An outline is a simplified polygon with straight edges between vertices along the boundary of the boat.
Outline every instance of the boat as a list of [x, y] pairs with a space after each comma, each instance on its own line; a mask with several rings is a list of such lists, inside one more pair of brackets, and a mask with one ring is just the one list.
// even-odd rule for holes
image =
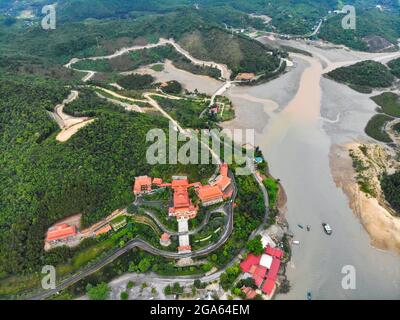
[[307, 294], [307, 300], [312, 300], [312, 295], [310, 291], [308, 291]]

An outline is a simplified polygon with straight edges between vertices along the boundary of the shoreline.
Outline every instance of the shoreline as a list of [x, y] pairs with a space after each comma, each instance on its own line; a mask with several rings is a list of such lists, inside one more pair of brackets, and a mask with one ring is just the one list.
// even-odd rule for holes
[[330, 164], [332, 177], [337, 187], [343, 191], [347, 198], [349, 207], [357, 217], [369, 236], [371, 246], [377, 249], [394, 252], [400, 256], [400, 217], [395, 217], [383, 206], [379, 203], [378, 199], [368, 196], [361, 191], [355, 177], [356, 173], [353, 167], [353, 163], [351, 158], [349, 152], [359, 147], [362, 143], [346, 143], [344, 144], [335, 144], [331, 146], [330, 156]]

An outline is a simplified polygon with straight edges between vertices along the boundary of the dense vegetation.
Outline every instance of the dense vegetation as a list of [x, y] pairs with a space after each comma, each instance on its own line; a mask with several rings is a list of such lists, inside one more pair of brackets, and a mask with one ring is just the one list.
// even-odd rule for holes
[[100, 72], [111, 72], [116, 71], [120, 72], [133, 70], [145, 65], [163, 62], [167, 59], [171, 60], [175, 67], [185, 70], [194, 74], [207, 75], [218, 79], [221, 75], [218, 69], [210, 67], [197, 65], [192, 64], [190, 60], [176, 51], [174, 47], [169, 45], [148, 49], [138, 50], [126, 55], [120, 56], [110, 60], [83, 60], [75, 64], [74, 68], [82, 70], [92, 70]]
[[[391, 6], [396, 6], [396, 9], [382, 11], [374, 7], [371, 1], [367, 1], [363, 4], [359, 1], [355, 1], [357, 17], [355, 30], [343, 30], [341, 22], [344, 16], [343, 14], [337, 15], [329, 19], [321, 28], [320, 37], [333, 43], [342, 44], [354, 49], [360, 50], [379, 51], [389, 46], [392, 51], [400, 35], [400, 18], [398, 4], [392, 1]], [[380, 37], [379, 42], [375, 44], [369, 40], [373, 37]], [[345, 4], [350, 4], [348, 0]]]
[[173, 80], [172, 81], [168, 81], [166, 84], [166, 86], [162, 87], [163, 92], [170, 94], [179, 94], [182, 92], [183, 88], [181, 84], [177, 81]]
[[94, 117], [99, 114], [104, 112], [108, 113], [113, 112], [124, 112], [124, 110], [121, 106], [108, 102], [96, 95], [96, 93], [92, 90], [86, 88], [79, 91], [79, 98], [71, 103], [67, 104], [64, 108], [64, 112], [71, 115], [78, 117], [86, 116], [87, 117]]
[[381, 186], [385, 196], [386, 200], [390, 203], [391, 207], [395, 210], [400, 214], [400, 171], [399, 171], [392, 175], [384, 175], [382, 178], [381, 182]]
[[391, 92], [386, 92], [371, 98], [375, 103], [379, 105], [384, 113], [390, 116], [396, 117], [400, 117], [400, 99], [399, 95], [396, 94]]
[[0, 135], [1, 160], [0, 175], [2, 179], [0, 203], [2, 210], [0, 218], [0, 270], [9, 273], [16, 273], [35, 270], [43, 260], [43, 240], [46, 229], [57, 220], [75, 213], [84, 213], [83, 220], [84, 225], [92, 224], [116, 209], [129, 204], [132, 199], [131, 186], [134, 176], [145, 174], [167, 178], [176, 173], [186, 174], [195, 181], [214, 172], [212, 166], [174, 166], [170, 165], [150, 166], [143, 156], [146, 152], [145, 135], [151, 128], [167, 128], [168, 124], [165, 119], [142, 114], [110, 111], [106, 113], [106, 108], [96, 109], [98, 103], [92, 104], [93, 96], [85, 94], [77, 101], [81, 102], [85, 112], [93, 112], [96, 116], [96, 121], [83, 129], [66, 143], [56, 143], [53, 133], [59, 129], [46, 113], [46, 109], [50, 109], [68, 95], [68, 90], [58, 83], [35, 78], [23, 79], [0, 79], [0, 121], [2, 128]]
[[371, 88], [381, 88], [388, 87], [393, 84], [394, 78], [390, 71], [383, 64], [373, 61], [368, 60], [357, 63], [348, 67], [342, 67], [334, 70], [328, 73], [328, 77], [340, 82], [350, 85]]
[[384, 114], [378, 114], [374, 116], [373, 116], [371, 120], [368, 123], [365, 129], [365, 132], [371, 137], [377, 140], [382, 142], [389, 143], [393, 142], [389, 135], [385, 130], [386, 126], [393, 118]]
[[127, 76], [123, 77], [117, 81], [118, 84], [125, 89], [132, 90], [141, 90], [151, 88], [154, 81], [154, 78], [150, 75], [131, 74]]
[[400, 78], [400, 58], [392, 60], [388, 64], [388, 66], [391, 70], [392, 74], [396, 76], [398, 78]]
[[293, 0], [284, 0], [278, 1], [268, 0], [266, 6], [266, 12], [271, 15], [273, 25], [278, 28], [279, 32], [282, 33], [304, 35], [311, 33], [312, 27], [316, 25], [321, 17], [325, 16], [328, 11], [335, 7], [338, 1], [332, 0], [327, 0], [323, 1], [315, 0], [307, 0], [303, 1]]
[[206, 120], [199, 117], [201, 113], [208, 105], [202, 101], [195, 101], [186, 99], [178, 100], [172, 100], [160, 97], [154, 97], [159, 103], [162, 108], [170, 115], [180, 123], [183, 127], [188, 128], [206, 128], [209, 126]]
[[275, 52], [271, 55], [266, 53], [269, 49], [260, 43], [244, 37], [231, 37], [225, 31], [218, 28], [203, 28], [186, 34], [181, 38], [180, 42], [185, 49], [192, 53], [194, 57], [203, 60], [210, 60], [226, 64], [233, 72], [233, 76], [241, 72], [252, 72], [257, 74], [262, 73], [270, 73], [278, 68], [280, 64], [280, 60]]

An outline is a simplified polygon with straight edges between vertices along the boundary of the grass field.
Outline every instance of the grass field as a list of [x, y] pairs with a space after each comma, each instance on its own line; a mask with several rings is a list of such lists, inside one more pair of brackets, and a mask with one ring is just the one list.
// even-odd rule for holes
[[275, 179], [269, 178], [267, 178], [263, 180], [263, 183], [267, 190], [269, 199], [269, 204], [270, 208], [274, 208], [276, 206], [277, 202], [277, 198], [279, 189], [279, 185], [277, 181]]
[[366, 126], [365, 131], [367, 135], [377, 140], [382, 142], [389, 143], [393, 142], [392, 140], [385, 130], [385, 127], [389, 121], [393, 120], [393, 118], [387, 115], [383, 114], [378, 114], [374, 116], [373, 116]]
[[396, 117], [400, 117], [400, 96], [394, 93], [389, 92], [385, 92], [377, 96], [372, 97], [371, 99], [382, 108], [382, 111], [386, 114], [390, 116]]
[[157, 72], [160, 72], [164, 70], [164, 65], [162, 64], [156, 64], [152, 66], [151, 69]]

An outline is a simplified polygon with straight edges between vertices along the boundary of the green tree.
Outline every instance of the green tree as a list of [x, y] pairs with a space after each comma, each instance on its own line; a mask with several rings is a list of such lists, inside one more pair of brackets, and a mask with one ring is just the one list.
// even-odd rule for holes
[[149, 259], [145, 258], [143, 259], [139, 262], [138, 267], [140, 271], [141, 272], [143, 273], [149, 270], [151, 266], [151, 263]]
[[128, 300], [129, 296], [129, 295], [126, 291], [122, 291], [124, 292], [121, 292], [120, 297], [121, 300]]
[[247, 249], [254, 254], [257, 255], [257, 256], [262, 254], [264, 250], [261, 240], [261, 236], [259, 235], [253, 239], [248, 241], [247, 244]]
[[87, 293], [88, 297], [89, 295], [90, 300], [105, 300], [107, 299], [110, 292], [110, 289], [107, 283], [102, 282], [102, 283], [99, 284], [95, 286], [93, 286], [90, 284], [88, 284], [87, 289], [86, 287]]

